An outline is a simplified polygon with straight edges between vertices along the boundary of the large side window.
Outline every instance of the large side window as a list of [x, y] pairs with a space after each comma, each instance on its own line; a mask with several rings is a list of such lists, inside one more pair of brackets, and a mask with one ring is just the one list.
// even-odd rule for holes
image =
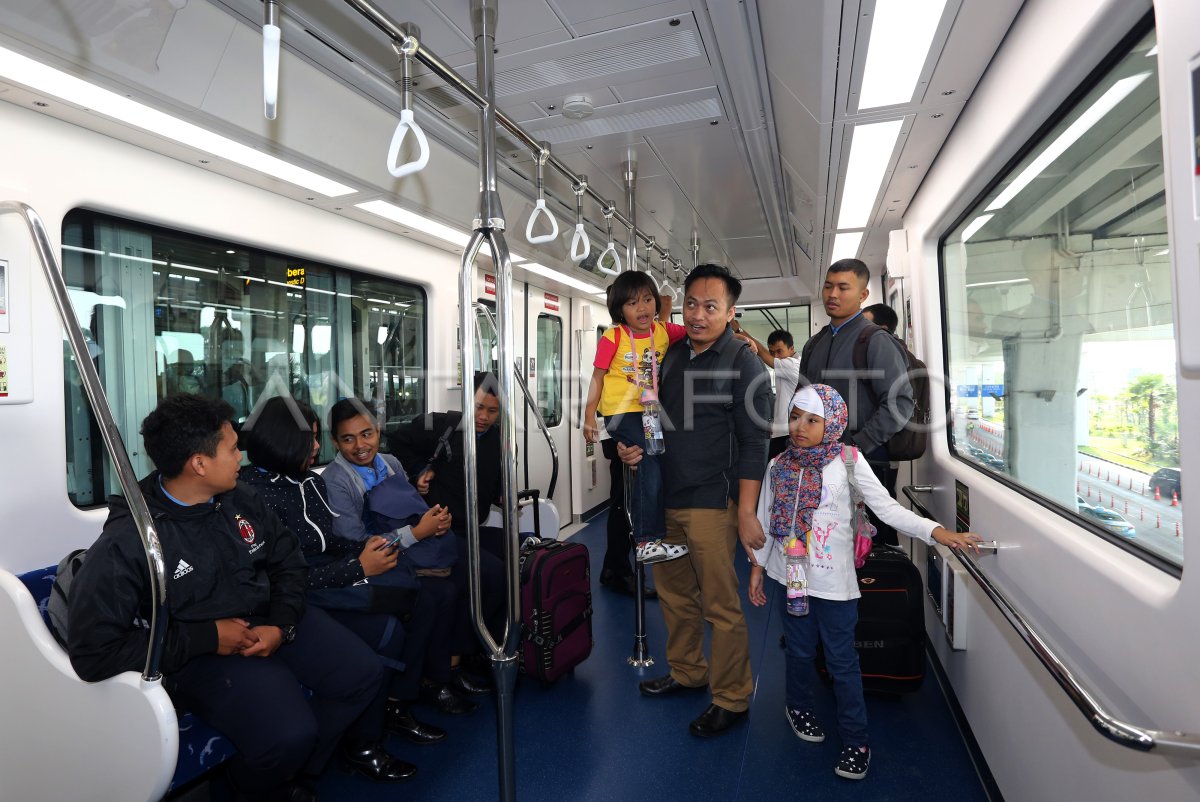
[[[288, 394], [311, 404], [322, 419], [339, 398], [354, 394], [374, 399], [387, 429], [425, 412], [425, 298], [420, 288], [304, 260], [77, 209], [63, 221], [63, 267], [70, 294], [137, 474], [146, 474], [153, 466], [140, 449], [140, 422], [164, 396], [182, 391], [223, 398], [233, 406], [236, 419], [243, 422], [261, 398]], [[67, 351], [66, 412], [68, 493], [78, 506], [100, 504], [116, 487], [99, 432], [85, 399], [74, 360]], [[333, 448], [325, 437], [319, 461], [332, 460]]]
[[1182, 519], [1178, 505], [1179, 441], [1175, 390], [1177, 373], [1155, 38], [1152, 30], [1114, 55], [1109, 68], [943, 238], [941, 250], [949, 364], [950, 437], [953, 450], [961, 457], [1045, 499], [1096, 532], [1169, 563], [1182, 565]]

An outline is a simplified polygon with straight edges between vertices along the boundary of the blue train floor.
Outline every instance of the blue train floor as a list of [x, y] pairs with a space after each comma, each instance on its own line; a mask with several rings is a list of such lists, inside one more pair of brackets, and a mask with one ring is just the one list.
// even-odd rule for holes
[[[868, 777], [858, 782], [838, 778], [832, 770], [839, 751], [832, 694], [827, 688], [818, 694], [818, 714], [831, 735], [820, 745], [795, 738], [784, 716], [784, 666], [777, 603], [759, 609], [745, 602], [755, 686], [748, 719], [716, 739], [700, 739], [689, 734], [688, 725], [709, 703], [697, 693], [652, 700], [639, 696], [637, 681], [667, 673], [664, 625], [655, 601], [647, 602], [647, 635], [655, 666], [638, 670], [626, 664], [633, 647], [634, 601], [599, 586], [598, 576], [605, 546], [605, 517], [601, 516], [571, 538], [588, 546], [592, 559], [594, 651], [573, 673], [547, 688], [522, 678], [516, 684], [514, 733], [517, 795], [522, 800], [684, 800], [691, 802], [778, 799], [788, 796], [824, 800], [987, 800], [948, 704], [931, 672], [918, 692], [902, 697], [867, 697], [873, 755]], [[410, 799], [468, 802], [498, 799], [495, 701], [486, 696], [479, 711], [465, 718], [450, 718], [424, 707], [415, 708], [420, 718], [448, 729], [450, 736], [444, 743], [420, 748], [394, 737], [387, 744], [392, 752], [419, 765], [417, 777], [396, 785], [375, 784], [330, 766], [317, 787], [322, 802]], [[745, 585], [746, 560], [736, 560]]]

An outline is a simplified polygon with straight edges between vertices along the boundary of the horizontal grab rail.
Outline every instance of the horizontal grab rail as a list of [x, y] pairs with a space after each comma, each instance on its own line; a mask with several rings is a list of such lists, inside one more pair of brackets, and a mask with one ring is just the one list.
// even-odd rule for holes
[[[1125, 747], [1139, 751], [1194, 757], [1200, 755], [1200, 736], [1183, 732], [1155, 730], [1135, 726], [1121, 721], [1104, 709], [1088, 687], [1061, 659], [1001, 590], [994, 585], [966, 550], [958, 550], [956, 556], [992, 603], [996, 606], [1075, 705], [1097, 731], [1110, 740]], [[903, 487], [904, 494], [915, 509], [928, 518], [937, 520], [916, 496], [916, 492], [932, 492], [932, 486], [915, 487], [911, 485]]]

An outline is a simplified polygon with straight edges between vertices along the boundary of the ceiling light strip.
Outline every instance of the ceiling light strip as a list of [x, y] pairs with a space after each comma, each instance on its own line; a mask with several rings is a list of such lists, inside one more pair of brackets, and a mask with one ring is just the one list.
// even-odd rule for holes
[[842, 259], [856, 257], [863, 237], [863, 232], [842, 232], [836, 234], [829, 261], [831, 264]]
[[180, 119], [4, 48], [0, 47], [0, 76], [39, 92], [190, 147], [329, 197], [336, 197], [356, 192], [353, 188]]
[[946, 0], [876, 0], [867, 55], [858, 100], [858, 110], [909, 103], [913, 100], [921, 73], [929, 57], [929, 51], [944, 11]]
[[854, 126], [848, 162], [843, 185], [837, 225], [838, 229], [863, 228], [868, 226], [888, 166], [891, 160], [904, 120], [893, 120], [885, 122]]

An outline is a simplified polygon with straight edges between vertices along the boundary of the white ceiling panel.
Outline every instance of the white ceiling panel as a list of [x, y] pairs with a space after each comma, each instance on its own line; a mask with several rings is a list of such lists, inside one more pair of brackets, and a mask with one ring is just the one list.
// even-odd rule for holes
[[[837, 69], [837, 46], [842, 0], [761, 0], [757, 3], [768, 67], [774, 80], [778, 80], [811, 117], [826, 123], [831, 122], [833, 114], [833, 77]], [[772, 86], [772, 103], [779, 103], [776, 87]], [[785, 129], [780, 128], [781, 141], [791, 133]]]
[[646, 2], [642, 0], [604, 0], [600, 2], [593, 0], [548, 0], [577, 35], [586, 35], [627, 26], [654, 19], [685, 15], [690, 16], [691, 4], [685, 0], [673, 0], [669, 2]]
[[612, 89], [622, 101], [631, 101], [670, 95], [714, 86], [714, 76], [710, 67], [699, 69], [692, 69], [681, 72], [667, 73], [656, 71], [653, 77], [613, 84]]
[[775, 75], [771, 74], [769, 79], [781, 157], [808, 188], [822, 187], [828, 164], [828, 152], [831, 127], [830, 123], [819, 123]]

